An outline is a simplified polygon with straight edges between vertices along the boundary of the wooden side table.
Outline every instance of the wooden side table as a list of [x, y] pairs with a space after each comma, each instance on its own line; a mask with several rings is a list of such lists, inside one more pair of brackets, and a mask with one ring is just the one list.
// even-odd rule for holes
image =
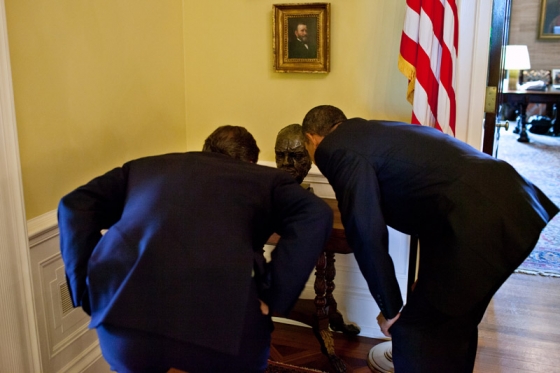
[[514, 132], [520, 134], [518, 141], [521, 142], [529, 142], [529, 139], [526, 128], [527, 121], [526, 114], [526, 110], [529, 103], [541, 103], [552, 104], [556, 106], [553, 112], [557, 113], [553, 119], [553, 132], [554, 136], [560, 136], [560, 123], [558, 120], [558, 109], [560, 109], [560, 90], [554, 90], [549, 88], [545, 91], [504, 91], [502, 94], [502, 99], [504, 103], [508, 103], [515, 106], [519, 115], [519, 121], [518, 126]]
[[[353, 252], [347, 242], [336, 199], [324, 199], [329, 205], [333, 212], [333, 227], [332, 232], [323, 252], [317, 260], [314, 287], [316, 297], [312, 300], [299, 299], [288, 318], [301, 322], [312, 327], [313, 331], [321, 346], [321, 350], [328, 358], [335, 371], [341, 373], [346, 372], [346, 364], [335, 355], [334, 343], [331, 330], [340, 331], [349, 335], [356, 335], [360, 333], [360, 328], [353, 324], [346, 324], [342, 315], [337, 308], [337, 303], [333, 294], [335, 287], [334, 280], [336, 275], [335, 262], [335, 254], [348, 254]], [[279, 236], [274, 234], [266, 244], [274, 245], [278, 242]]]

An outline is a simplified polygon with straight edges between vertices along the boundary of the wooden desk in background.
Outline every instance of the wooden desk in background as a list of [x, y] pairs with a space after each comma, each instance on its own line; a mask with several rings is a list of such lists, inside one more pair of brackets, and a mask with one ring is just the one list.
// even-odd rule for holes
[[519, 142], [529, 142], [529, 139], [526, 128], [527, 123], [526, 110], [529, 103], [542, 103], [555, 105], [557, 109], [553, 109], [553, 113], [556, 113], [553, 119], [553, 132], [555, 136], [560, 136], [560, 124], [558, 120], [558, 109], [560, 109], [560, 90], [548, 89], [545, 91], [504, 91], [502, 94], [502, 99], [503, 103], [508, 103], [516, 107], [519, 117], [519, 122], [514, 133], [520, 133]]
[[[335, 287], [334, 280], [336, 273], [335, 264], [335, 254], [348, 254], [353, 252], [347, 242], [336, 199], [324, 199], [329, 205], [333, 212], [333, 227], [331, 235], [322, 254], [318, 258], [316, 266], [314, 288], [316, 296], [314, 300], [299, 299], [288, 318], [311, 326], [321, 346], [322, 352], [327, 355], [335, 371], [341, 373], [346, 372], [345, 363], [335, 355], [333, 338], [329, 326], [333, 330], [342, 332], [349, 335], [358, 335], [361, 329], [355, 325], [345, 323], [342, 315], [337, 308], [337, 303], [333, 295]], [[279, 236], [274, 234], [266, 244], [274, 245], [278, 242]], [[274, 351], [270, 351], [273, 359]]]

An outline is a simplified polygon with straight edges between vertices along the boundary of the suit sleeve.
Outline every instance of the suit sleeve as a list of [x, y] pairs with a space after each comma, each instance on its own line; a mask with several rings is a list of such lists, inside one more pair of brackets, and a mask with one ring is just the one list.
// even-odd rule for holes
[[329, 156], [326, 152], [320, 152], [321, 147], [316, 154], [317, 164], [335, 191], [343, 224], [348, 242], [354, 253], [360, 269], [366, 280], [370, 291], [377, 303], [384, 317], [388, 319], [395, 317], [402, 307], [403, 303], [401, 292], [397, 281], [393, 262], [389, 254], [388, 245], [388, 233], [383, 214], [379, 185], [375, 169], [364, 157], [349, 150], [338, 150]]
[[62, 198], [58, 207], [58, 221], [60, 233], [60, 247], [72, 300], [74, 307], [82, 306], [85, 312], [90, 315], [88, 291], [86, 282], [88, 261], [96, 245], [102, 237], [101, 230], [109, 228], [121, 218], [123, 208], [126, 188], [126, 168], [116, 168], [71, 192]]
[[331, 233], [333, 216], [331, 208], [322, 200], [303, 188], [291, 179], [283, 179], [288, 181], [282, 181], [274, 188], [273, 197], [273, 209], [276, 216], [276, 226], [275, 230], [280, 236], [276, 249], [272, 252], [271, 269], [271, 287], [267, 301], [272, 312], [281, 315], [286, 315], [294, 305], [302, 291]]

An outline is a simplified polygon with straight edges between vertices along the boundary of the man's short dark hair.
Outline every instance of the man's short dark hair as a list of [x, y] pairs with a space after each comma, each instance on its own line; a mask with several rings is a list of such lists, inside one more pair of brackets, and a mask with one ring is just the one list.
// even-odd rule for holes
[[306, 115], [303, 121], [302, 126], [303, 133], [306, 134], [325, 136], [330, 133], [332, 129], [335, 125], [347, 120], [345, 114], [339, 109], [330, 105], [321, 105], [310, 110]]
[[219, 127], [205, 140], [202, 151], [207, 152], [214, 152], [224, 154], [243, 161], [256, 163], [258, 160], [258, 155], [260, 151], [253, 136], [244, 127], [228, 125]]

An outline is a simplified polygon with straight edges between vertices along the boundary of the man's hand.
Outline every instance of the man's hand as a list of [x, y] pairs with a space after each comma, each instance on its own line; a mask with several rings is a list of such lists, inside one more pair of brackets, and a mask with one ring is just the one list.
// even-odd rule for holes
[[379, 313], [377, 320], [383, 334], [388, 337], [391, 337], [391, 334], [389, 333], [389, 329], [397, 320], [400, 316], [400, 312], [393, 318], [388, 320], [381, 314], [383, 313]]
[[263, 302], [263, 301], [259, 299], [260, 305], [260, 309], [262, 314], [264, 315], [268, 315], [269, 313], [269, 309], [268, 305]]

